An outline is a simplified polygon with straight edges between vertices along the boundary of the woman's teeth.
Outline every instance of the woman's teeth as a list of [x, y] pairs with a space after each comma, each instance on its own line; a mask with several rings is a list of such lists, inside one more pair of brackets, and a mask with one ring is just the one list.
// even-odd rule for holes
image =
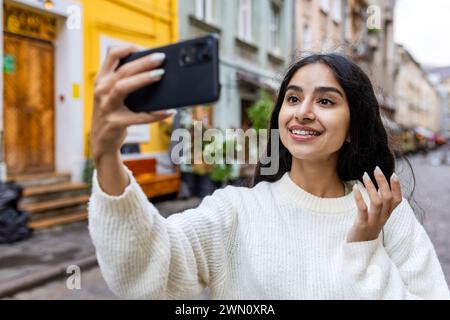
[[321, 134], [318, 132], [312, 131], [296, 130], [291, 130], [292, 133], [296, 135], [309, 136], [318, 136]]

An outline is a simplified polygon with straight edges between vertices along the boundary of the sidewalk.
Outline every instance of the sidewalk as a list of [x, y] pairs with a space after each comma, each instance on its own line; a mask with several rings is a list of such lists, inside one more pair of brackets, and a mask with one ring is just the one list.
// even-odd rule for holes
[[[95, 250], [88, 232], [88, 223], [86, 221], [37, 231], [30, 239], [10, 245], [0, 245], [0, 298], [11, 296], [18, 292], [32, 288], [62, 277], [67, 277], [66, 268], [71, 265], [78, 265], [83, 272], [97, 265], [95, 257]], [[197, 207], [202, 199], [196, 198], [192, 198], [185, 200], [167, 201], [154, 204], [165, 218], [173, 213], [181, 212], [187, 209]]]

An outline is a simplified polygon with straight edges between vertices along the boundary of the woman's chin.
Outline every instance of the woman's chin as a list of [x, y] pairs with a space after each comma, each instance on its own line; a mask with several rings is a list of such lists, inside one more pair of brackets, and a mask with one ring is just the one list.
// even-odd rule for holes
[[299, 160], [314, 160], [318, 158], [318, 155], [317, 150], [312, 150], [316, 148], [301, 148], [303, 150], [299, 150], [300, 148], [291, 148], [293, 149], [289, 149], [289, 150], [293, 157]]

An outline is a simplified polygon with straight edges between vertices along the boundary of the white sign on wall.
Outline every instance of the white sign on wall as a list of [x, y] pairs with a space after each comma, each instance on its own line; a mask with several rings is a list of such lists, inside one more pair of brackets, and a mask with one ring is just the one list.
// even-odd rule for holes
[[[150, 141], [150, 131], [148, 123], [143, 125], [136, 125], [128, 127], [127, 136], [124, 143], [146, 143]], [[100, 65], [102, 65], [107, 53], [109, 48], [117, 46], [130, 45], [136, 45], [136, 44], [124, 41], [118, 39], [105, 36], [101, 36], [100, 41]]]

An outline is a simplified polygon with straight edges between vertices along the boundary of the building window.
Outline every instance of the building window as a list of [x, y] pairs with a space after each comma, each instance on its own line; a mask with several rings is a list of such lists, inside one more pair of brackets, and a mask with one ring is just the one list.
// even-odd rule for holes
[[341, 0], [333, 0], [332, 5], [332, 19], [336, 22], [338, 23], [341, 22], [342, 18], [342, 6], [341, 8], [342, 3]]
[[271, 8], [270, 29], [270, 31], [271, 47], [274, 52], [279, 52], [280, 50], [280, 7], [272, 2]]
[[213, 0], [196, 0], [195, 12], [195, 16], [200, 20], [202, 20], [206, 22], [212, 22], [213, 18], [212, 11]]
[[120, 153], [123, 154], [139, 154], [141, 153], [140, 146], [139, 144], [135, 143], [124, 143], [120, 149]]
[[251, 41], [252, 37], [252, 0], [240, 0], [239, 3], [239, 37], [244, 40]]
[[331, 0], [321, 0], [320, 3], [320, 8], [326, 13], [328, 13], [330, 9], [330, 3], [329, 1]]

